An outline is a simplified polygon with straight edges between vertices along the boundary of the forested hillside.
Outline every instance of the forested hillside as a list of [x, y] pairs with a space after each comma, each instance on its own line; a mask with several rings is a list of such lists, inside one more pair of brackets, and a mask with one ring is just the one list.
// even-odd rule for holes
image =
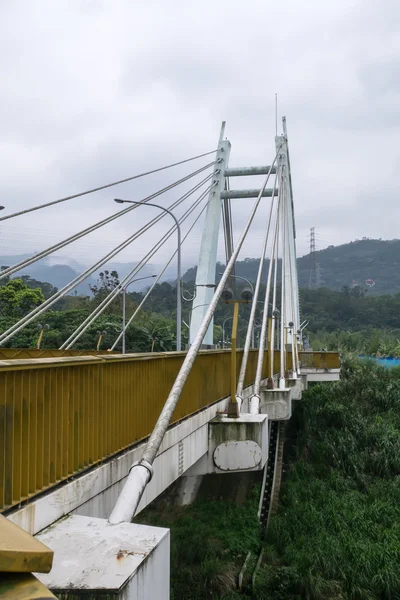
[[[332, 246], [316, 252], [316, 263], [319, 286], [341, 291], [344, 286], [357, 286], [368, 289], [368, 295], [394, 294], [400, 291], [400, 240], [383, 240], [363, 239], [338, 246]], [[236, 263], [236, 274], [255, 282], [258, 270], [259, 258], [247, 258]], [[298, 258], [298, 268], [299, 286], [306, 289], [309, 285], [309, 281], [311, 261], [309, 254]], [[195, 267], [185, 273], [185, 281], [191, 281], [195, 279], [196, 271]], [[217, 274], [223, 271], [224, 265], [219, 263], [217, 267]], [[264, 280], [266, 280], [267, 268], [264, 268]], [[270, 261], [265, 261], [267, 267]], [[366, 284], [367, 280], [371, 288]]]
[[[316, 252], [316, 266], [318, 287], [325, 287], [339, 291], [345, 286], [352, 287], [357, 285], [368, 290], [369, 295], [391, 294], [400, 292], [400, 240], [375, 240], [367, 238], [339, 246], [332, 246]], [[84, 267], [73, 261], [69, 264], [51, 265], [44, 260], [25, 268], [18, 276], [27, 275], [36, 280], [49, 282], [53, 286], [62, 287], [74, 278]], [[259, 258], [246, 258], [235, 264], [236, 274], [253, 281], [257, 278]], [[309, 288], [311, 260], [309, 254], [298, 258], [299, 287]], [[122, 278], [134, 266], [127, 263], [112, 263], [103, 267], [111, 271], [116, 270]], [[29, 255], [5, 256], [0, 257], [0, 265], [12, 265]], [[86, 295], [90, 293], [88, 287], [98, 279], [98, 274], [78, 287], [78, 293]], [[141, 273], [142, 277], [159, 271], [161, 265], [153, 264], [147, 266]], [[196, 267], [191, 267], [184, 275], [184, 281], [189, 282], [194, 281], [196, 276]], [[224, 269], [224, 263], [218, 263], [216, 268], [217, 278]], [[144, 281], [139, 281], [130, 289], [139, 290], [143, 288]], [[172, 279], [175, 275], [175, 267], [168, 276]], [[267, 268], [264, 268], [264, 281], [266, 280]], [[366, 281], [372, 286], [367, 286]]]

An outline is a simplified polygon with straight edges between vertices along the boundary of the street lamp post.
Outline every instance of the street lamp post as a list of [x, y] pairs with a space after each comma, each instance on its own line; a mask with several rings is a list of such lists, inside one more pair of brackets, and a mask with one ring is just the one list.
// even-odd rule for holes
[[223, 333], [222, 340], [223, 350], [225, 347], [225, 323], [229, 320], [233, 319], [233, 316], [231, 317], [226, 318], [223, 322], [222, 328], [223, 330], [222, 335]]
[[170, 210], [158, 204], [138, 202], [120, 199], [114, 199], [115, 202], [120, 203], [128, 203], [145, 206], [149, 206], [157, 208], [167, 213], [174, 219], [177, 229], [177, 242], [178, 246], [177, 251], [177, 303], [176, 332], [177, 350], [181, 352], [181, 230], [178, 219], [175, 216]]
[[126, 329], [126, 293], [129, 286], [134, 283], [141, 280], [152, 278], [156, 278], [156, 274], [144, 277], [134, 279], [129, 282], [123, 287], [122, 292], [123, 299], [122, 300], [122, 354], [126, 354], [126, 341], [125, 337]]
[[[253, 298], [254, 296], [254, 287], [252, 283], [247, 279], [241, 276], [234, 275], [230, 275], [231, 278], [238, 279], [246, 282], [249, 286], [251, 290], [252, 294]], [[254, 324], [252, 330], [252, 334], [251, 347], [254, 348], [255, 346], [255, 337]], [[223, 275], [223, 273], [219, 273], [219, 275]]]

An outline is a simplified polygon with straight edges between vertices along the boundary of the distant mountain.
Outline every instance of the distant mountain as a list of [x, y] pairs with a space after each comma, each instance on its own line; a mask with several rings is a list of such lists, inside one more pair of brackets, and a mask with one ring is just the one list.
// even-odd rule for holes
[[[53, 264], [51, 257], [49, 257], [32, 264], [16, 273], [14, 277], [21, 275], [28, 275], [33, 279], [43, 282], [47, 282], [59, 289], [63, 287], [73, 280], [77, 275], [84, 271], [86, 267], [72, 260], [67, 264]], [[105, 265], [89, 278], [75, 288], [80, 295], [90, 295], [90, 290], [89, 285], [94, 285], [98, 277], [98, 273], [106, 269], [110, 271], [114, 270], [118, 272], [120, 279], [127, 275], [133, 268], [135, 263], [123, 263], [113, 262]], [[137, 278], [141, 280], [130, 286], [130, 291], [140, 291], [152, 284], [150, 279], [142, 279], [154, 274], [158, 274], [161, 268], [160, 266], [148, 264], [138, 273]], [[20, 255], [14, 255], [0, 256], [0, 266], [12, 266], [28, 258], [31, 254], [22, 254]], [[166, 270], [164, 280], [169, 277], [173, 279], [177, 269], [174, 267]]]
[[[316, 253], [317, 271], [319, 286], [339, 290], [346, 286], [351, 288], [355, 286], [368, 287], [368, 295], [392, 294], [400, 291], [400, 240], [378, 240], [363, 238], [364, 239], [337, 246], [331, 246]], [[68, 264], [55, 264], [48, 258], [31, 265], [20, 272], [40, 281], [47, 282], [60, 289], [86, 268], [72, 259]], [[259, 259], [247, 258], [236, 263], [236, 275], [255, 281], [258, 269]], [[298, 258], [299, 287], [307, 288], [309, 284], [310, 267], [311, 263], [309, 254]], [[98, 270], [116, 270], [122, 279], [133, 267], [134, 263], [111, 262]], [[138, 273], [137, 278], [146, 277], [159, 272], [161, 265], [148, 264]], [[0, 256], [0, 265], [12, 265], [28, 257], [27, 255]], [[89, 284], [95, 284], [98, 273], [78, 286], [78, 294], [90, 295]], [[141, 280], [131, 286], [131, 291], [139, 291], [151, 285], [150, 278]], [[172, 263], [165, 273], [163, 280], [176, 281], [176, 266]], [[196, 267], [192, 267], [185, 272], [183, 279], [187, 282], [196, 280]], [[218, 263], [216, 269], [217, 275], [225, 269], [223, 263]], [[265, 261], [263, 281], [266, 281], [267, 268], [269, 261]]]
[[[320, 287], [324, 287], [339, 290], [344, 286], [353, 287], [357, 285], [368, 288], [368, 295], [375, 295], [392, 294], [400, 292], [400, 239], [386, 240], [364, 238], [359, 240], [338, 246], [331, 246], [316, 253], [317, 273], [319, 280]], [[310, 256], [306, 255], [298, 259], [299, 287], [308, 287], [310, 267]]]
[[[332, 246], [316, 252], [317, 274], [319, 287], [325, 287], [336, 290], [340, 290], [345, 286], [352, 288], [357, 285], [364, 288], [368, 288], [368, 295], [394, 294], [400, 291], [400, 240], [377, 240], [364, 238], [359, 240], [338, 246]], [[259, 259], [247, 258], [242, 261], [238, 261], [235, 266], [236, 275], [244, 277], [254, 282], [257, 276]], [[311, 264], [310, 255], [299, 257], [297, 262], [298, 266], [299, 287], [304, 288], [309, 287], [310, 268]], [[184, 281], [194, 281], [196, 274], [196, 266], [184, 273]], [[265, 283], [269, 261], [265, 260], [263, 279]], [[216, 271], [218, 275], [224, 268], [224, 264], [218, 263]]]
[[[59, 289], [63, 287], [73, 280], [78, 275], [78, 271], [66, 264], [50, 264], [47, 259], [43, 259], [17, 272], [13, 277], [18, 277], [18, 275], [28, 275], [34, 279], [43, 282], [48, 282]], [[11, 266], [29, 258], [29, 254], [17, 255], [0, 256], [0, 266]], [[90, 292], [89, 287], [89, 283], [95, 283], [91, 280], [81, 284], [76, 288], [79, 294], [88, 295]]]

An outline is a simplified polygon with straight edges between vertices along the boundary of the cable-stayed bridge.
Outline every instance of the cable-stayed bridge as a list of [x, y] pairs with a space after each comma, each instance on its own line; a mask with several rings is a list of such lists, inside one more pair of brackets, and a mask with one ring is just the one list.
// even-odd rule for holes
[[[29, 585], [45, 598], [49, 588], [58, 596], [75, 598], [90, 592], [97, 597], [141, 598], [169, 599], [169, 531], [130, 523], [132, 518], [173, 483], [178, 481], [180, 502], [191, 502], [204, 475], [254, 471], [264, 473], [259, 517], [267, 522], [274, 486], [270, 484], [282, 443], [282, 430], [276, 426], [291, 418], [293, 402], [299, 399], [308, 381], [332, 381], [339, 377], [338, 353], [304, 353], [297, 276], [295, 214], [286, 119], [272, 146], [268, 165], [236, 167], [230, 165], [231, 144], [222, 125], [217, 148], [178, 162], [0, 217], [4, 229], [8, 221], [57, 206], [61, 214], [67, 214], [70, 201], [109, 189], [123, 208], [0, 272], [3, 279], [16, 276], [20, 270], [73, 244], [145, 205], [154, 209], [154, 216], [76, 276], [73, 280], [0, 333], [0, 509], [9, 520], [2, 519], [4, 544], [0, 548], [0, 571], [10, 571], [8, 597], [15, 597], [20, 586]], [[7, 348], [20, 331], [41, 317], [60, 299], [147, 233], [153, 236], [152, 246], [55, 351]], [[125, 334], [171, 263], [176, 266], [176, 351], [164, 353], [131, 354], [125, 344]], [[74, 351], [79, 339], [160, 251], [165, 261], [139, 305], [116, 336], [109, 352]], [[168, 169], [196, 166], [187, 174], [140, 200], [126, 197], [117, 187]], [[235, 273], [235, 264], [256, 223], [263, 231], [257, 280], [244, 288]], [[190, 299], [183, 293], [181, 255], [191, 243], [191, 234], [198, 223], [202, 225], [195, 289]], [[231, 350], [217, 348], [213, 333], [214, 312], [221, 301], [232, 305]], [[242, 303], [251, 304], [243, 348], [237, 348], [237, 325]], [[245, 202], [249, 209], [245, 226], [234, 240], [235, 202]], [[188, 343], [184, 349], [182, 342], [182, 300], [192, 304]], [[216, 263], [222, 229], [227, 266], [216, 284]], [[247, 175], [258, 179], [258, 187], [239, 189], [233, 184]], [[263, 304], [258, 347], [254, 348], [257, 303]], [[162, 221], [170, 224], [158, 240], [153, 227]], [[171, 238], [176, 240], [176, 250], [166, 258], [164, 249]], [[173, 192], [174, 202], [164, 202]], [[11, 529], [14, 523], [25, 531]]]

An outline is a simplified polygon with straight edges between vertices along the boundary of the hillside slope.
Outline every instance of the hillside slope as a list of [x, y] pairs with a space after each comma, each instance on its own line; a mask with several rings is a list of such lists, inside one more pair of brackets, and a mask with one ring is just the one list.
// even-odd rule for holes
[[[316, 252], [316, 261], [318, 266], [320, 287], [340, 290], [345, 286], [351, 287], [357, 285], [368, 289], [368, 295], [394, 294], [400, 292], [400, 240], [383, 240], [364, 239], [337, 246], [332, 246]], [[257, 274], [259, 259], [247, 258], [236, 263], [236, 274], [255, 282]], [[306, 255], [298, 258], [298, 268], [299, 286], [306, 289], [309, 285], [310, 263], [310, 256]], [[185, 272], [184, 281], [194, 281], [196, 273], [195, 267]], [[225, 266], [219, 263], [217, 267], [217, 273], [221, 272]], [[370, 288], [366, 284], [366, 280], [372, 280], [375, 284]], [[264, 268], [264, 276], [262, 280], [266, 281], [267, 268]], [[265, 261], [267, 266], [270, 261]]]
[[[323, 250], [316, 252], [316, 260], [319, 265], [320, 281], [322, 286], [338, 290], [345, 286], [359, 285], [363, 287], [367, 280], [372, 280], [376, 284], [368, 289], [368, 294], [378, 295], [396, 293], [400, 291], [400, 240], [385, 240], [364, 239], [339, 246], [331, 246]], [[310, 256], [306, 255], [298, 259], [299, 287], [307, 287], [309, 280]]]

